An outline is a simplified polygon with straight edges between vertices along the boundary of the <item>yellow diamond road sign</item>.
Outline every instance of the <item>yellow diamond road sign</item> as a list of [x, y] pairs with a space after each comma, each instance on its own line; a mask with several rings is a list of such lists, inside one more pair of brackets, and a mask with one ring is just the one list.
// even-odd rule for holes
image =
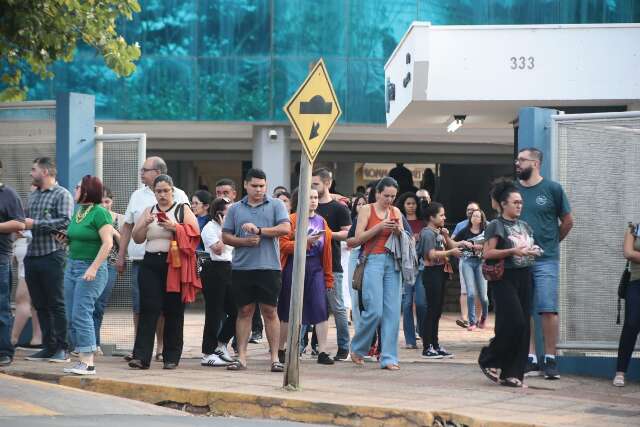
[[295, 129], [309, 159], [313, 163], [328, 136], [341, 114], [341, 110], [324, 63], [321, 58], [291, 99], [285, 106], [284, 110]]

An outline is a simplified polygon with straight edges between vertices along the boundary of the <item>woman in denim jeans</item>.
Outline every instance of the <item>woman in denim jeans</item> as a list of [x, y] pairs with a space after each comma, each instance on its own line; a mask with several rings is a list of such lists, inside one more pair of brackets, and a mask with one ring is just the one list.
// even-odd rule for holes
[[613, 381], [614, 386], [621, 387], [625, 385], [625, 374], [628, 368], [640, 329], [640, 239], [638, 239], [638, 226], [631, 224], [625, 234], [624, 243], [624, 257], [629, 261], [630, 277], [630, 282], [627, 286], [625, 298], [624, 323], [621, 333], [618, 352], [616, 374]]
[[64, 292], [70, 341], [79, 355], [79, 362], [69, 368], [65, 368], [63, 372], [81, 375], [95, 375], [94, 353], [97, 349], [93, 316], [96, 302], [107, 284], [108, 274], [106, 261], [113, 244], [113, 231], [111, 214], [102, 206], [103, 186], [99, 178], [86, 175], [75, 189], [76, 210], [67, 229], [67, 240], [69, 247], [69, 255], [64, 275]]
[[[426, 315], [427, 308], [425, 291], [422, 285], [422, 277], [424, 266], [421, 262], [419, 270], [414, 283], [403, 283], [402, 303], [403, 321], [403, 330], [407, 349], [417, 349], [416, 328], [416, 323], [414, 319], [413, 306], [415, 301], [417, 329], [421, 331], [422, 323]], [[411, 228], [412, 234], [416, 243], [419, 239], [420, 233], [427, 224], [425, 220], [420, 217], [418, 198], [414, 192], [408, 192], [401, 195], [397, 200], [396, 205], [407, 220]]]
[[[482, 245], [484, 239], [483, 234], [486, 223], [486, 216], [482, 210], [476, 209], [471, 214], [469, 224], [458, 233], [456, 237], [456, 241], [466, 241], [472, 244], [473, 248], [463, 250], [462, 256], [460, 262], [460, 271], [464, 278], [467, 294], [468, 320], [469, 324], [467, 328], [471, 332], [477, 327], [484, 328], [488, 313], [488, 309], [487, 282], [482, 273], [482, 261], [481, 257]], [[476, 305], [475, 303], [476, 295], [481, 303], [482, 312], [479, 322], [476, 316]]]
[[398, 192], [398, 184], [393, 178], [385, 177], [376, 186], [376, 202], [360, 208], [355, 236], [358, 244], [365, 245], [363, 249], [368, 256], [362, 286], [362, 304], [364, 308], [353, 339], [351, 357], [353, 362], [359, 365], [364, 365], [364, 357], [368, 351], [377, 326], [381, 324], [381, 335], [382, 351], [380, 359], [381, 368], [391, 370], [400, 370], [398, 362], [398, 338], [401, 298], [401, 281], [400, 272], [395, 270], [395, 262], [392, 255], [386, 251], [385, 244], [391, 233], [401, 234], [403, 227], [400, 210], [392, 205]]

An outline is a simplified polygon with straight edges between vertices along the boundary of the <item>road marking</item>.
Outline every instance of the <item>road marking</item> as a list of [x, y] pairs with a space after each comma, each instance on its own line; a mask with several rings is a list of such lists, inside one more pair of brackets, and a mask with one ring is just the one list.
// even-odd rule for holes
[[0, 398], [0, 408], [16, 413], [20, 415], [43, 416], [52, 416], [61, 415], [61, 414], [41, 406], [36, 405], [28, 402], [15, 399], [6, 399]]

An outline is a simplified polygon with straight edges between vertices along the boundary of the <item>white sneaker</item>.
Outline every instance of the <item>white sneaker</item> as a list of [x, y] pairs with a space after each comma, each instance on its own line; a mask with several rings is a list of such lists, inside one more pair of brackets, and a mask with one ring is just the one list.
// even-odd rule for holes
[[82, 363], [78, 361], [72, 365], [63, 369], [63, 373], [72, 373], [72, 369], [76, 368], [77, 367], [82, 364]]
[[617, 375], [614, 377], [613, 384], [614, 386], [619, 387], [623, 387], [625, 386], [625, 382], [624, 375]]
[[233, 363], [237, 360], [231, 356], [228, 350], [226, 345], [222, 344], [220, 344], [213, 353], [218, 356], [221, 360], [229, 363]]
[[80, 362], [75, 365], [67, 370], [67, 369], [63, 370], [67, 373], [72, 373], [78, 375], [95, 375], [96, 373], [95, 366], [89, 366], [82, 362]]
[[201, 360], [201, 365], [204, 366], [210, 366], [215, 367], [226, 366], [230, 364], [230, 363], [223, 360], [216, 354], [212, 354], [208, 355], [205, 355]]

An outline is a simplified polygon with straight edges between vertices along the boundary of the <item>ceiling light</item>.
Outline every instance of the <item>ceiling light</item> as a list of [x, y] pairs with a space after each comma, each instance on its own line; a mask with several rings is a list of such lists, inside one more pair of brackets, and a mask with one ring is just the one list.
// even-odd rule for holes
[[450, 121], [447, 127], [447, 132], [452, 133], [454, 132], [462, 126], [465, 119], [466, 119], [466, 115], [454, 115], [452, 119], [450, 119]]

